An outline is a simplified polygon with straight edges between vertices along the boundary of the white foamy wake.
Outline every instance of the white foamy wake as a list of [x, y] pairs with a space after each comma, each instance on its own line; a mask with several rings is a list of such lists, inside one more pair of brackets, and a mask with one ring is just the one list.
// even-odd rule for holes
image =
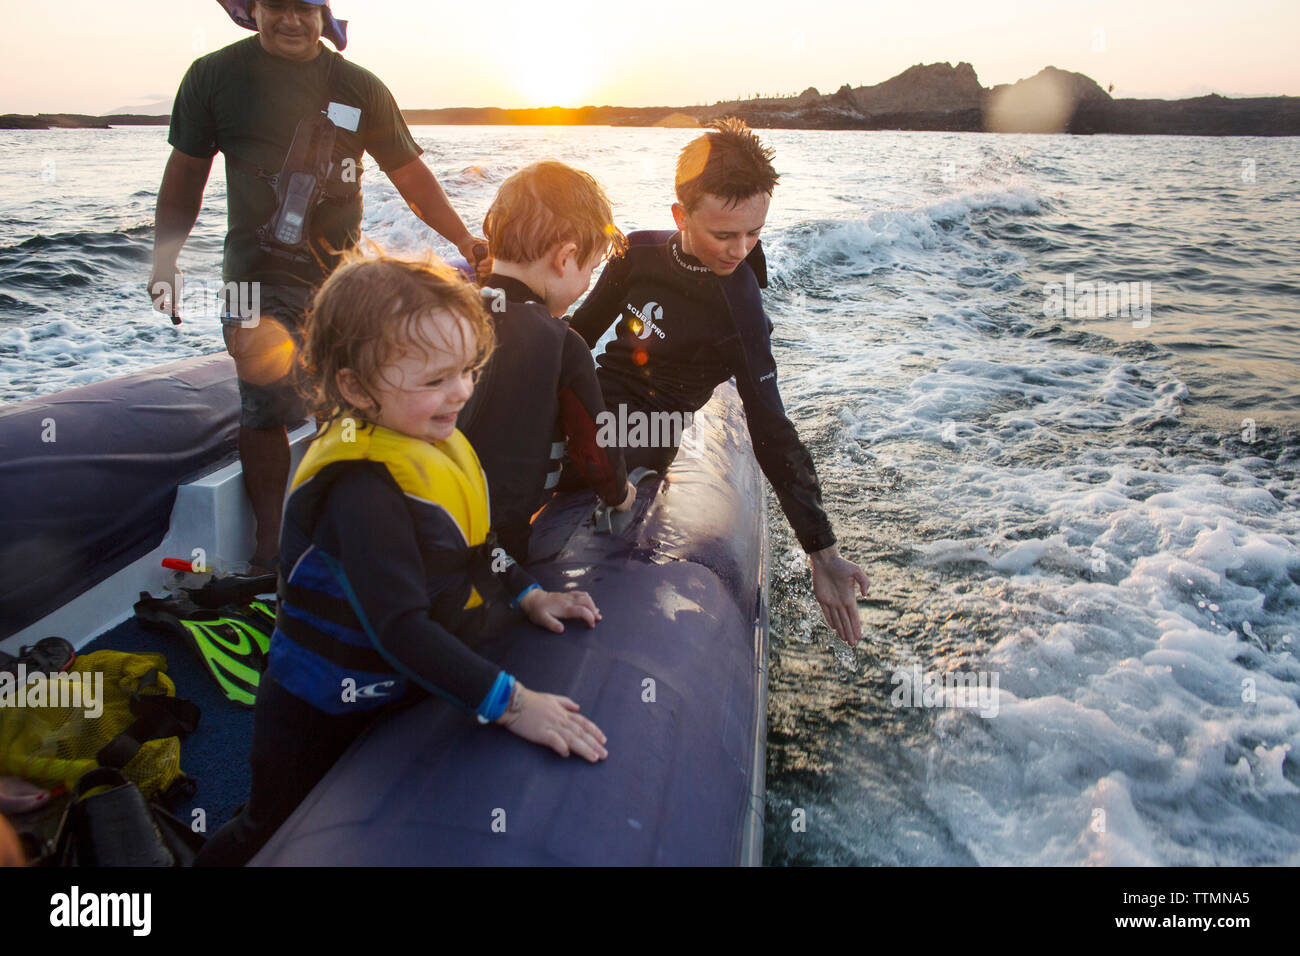
[[787, 381], [788, 403], [799, 412], [834, 400], [842, 427], [839, 459], [817, 463], [830, 482], [869, 465], [903, 475], [900, 493], [922, 517], [903, 543], [918, 573], [937, 578], [947, 646], [1000, 680], [999, 713], [986, 719], [966, 708], [933, 711], [933, 744], [910, 757], [926, 805], [977, 861], [989, 864], [1237, 864], [1300, 862], [1300, 777], [1293, 754], [1300, 745], [1300, 510], [1300, 475], [1255, 456], [1207, 452], [1177, 428], [1187, 388], [1166, 365], [1017, 334], [1040, 321], [1015, 300], [1021, 257], [982, 239], [968, 219], [982, 208], [1032, 216], [1039, 206], [1031, 194], [1004, 193], [994, 197], [959, 196], [924, 208], [876, 213], [852, 222], [811, 224], [778, 237], [777, 316], [789, 358], [809, 365], [809, 375]]
[[[1300, 852], [1295, 834], [1270, 818], [1295, 813], [1300, 791], [1282, 770], [1288, 754], [1300, 743], [1300, 663], [1296, 659], [1300, 521], [1270, 495], [1249, 460], [1210, 468], [1189, 464], [1168, 469], [1145, 448], [1088, 455], [1078, 463], [1039, 468], [972, 461], [941, 466], [945, 513], [979, 513], [991, 533], [915, 543], [920, 561], [938, 567], [985, 566], [967, 574], [981, 583], [950, 595], [953, 612], [974, 631], [993, 632], [981, 667], [1000, 676], [1000, 713], [990, 721], [948, 711], [937, 718], [927, 801], [945, 810], [968, 847], [984, 862], [1221, 864], [1285, 860]], [[1033, 526], [1033, 537], [1008, 538], [1006, 533]]]

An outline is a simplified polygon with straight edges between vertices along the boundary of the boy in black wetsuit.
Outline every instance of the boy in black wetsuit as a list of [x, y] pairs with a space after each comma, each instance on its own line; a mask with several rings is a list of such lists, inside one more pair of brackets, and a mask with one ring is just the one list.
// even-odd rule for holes
[[[745, 410], [757, 458], [810, 561], [815, 595], [827, 622], [852, 646], [861, 639], [854, 587], [865, 595], [870, 582], [861, 568], [841, 557], [826, 513], [812, 459], [786, 415], [778, 390], [770, 340], [771, 324], [762, 309], [760, 289], [766, 285], [766, 267], [759, 238], [778, 176], [771, 164], [772, 152], [738, 119], [714, 123], [714, 130], [690, 142], [680, 153], [676, 174], [677, 202], [671, 207], [678, 231], [631, 233], [626, 255], [610, 262], [590, 296], [575, 313], [571, 325], [592, 348], [615, 321], [617, 334], [598, 358], [598, 374], [607, 407], [622, 417], [694, 412], [708, 402], [716, 385], [734, 376]], [[627, 467], [647, 466], [663, 471], [677, 453], [676, 443], [658, 448], [624, 448]]]
[[494, 532], [507, 553], [519, 560], [527, 560], [532, 517], [558, 482], [565, 447], [580, 479], [617, 510], [627, 510], [635, 500], [619, 449], [600, 447], [596, 422], [605, 409], [589, 347], [560, 317], [589, 286], [592, 272], [608, 252], [624, 249], [625, 239], [612, 222], [612, 209], [602, 189], [591, 176], [557, 161], [538, 162], [512, 175], [500, 189], [483, 222], [495, 271], [483, 283], [485, 303], [492, 318], [497, 345], [457, 423], [473, 446], [486, 473], [491, 494]]

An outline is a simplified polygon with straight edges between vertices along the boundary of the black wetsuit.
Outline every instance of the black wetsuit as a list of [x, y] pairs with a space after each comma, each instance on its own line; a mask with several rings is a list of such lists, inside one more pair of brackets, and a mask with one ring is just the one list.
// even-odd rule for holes
[[[484, 282], [485, 300], [494, 323], [497, 345], [457, 424], [475, 449], [489, 482], [494, 533], [509, 555], [526, 561], [531, 519], [557, 483], [565, 445], [582, 483], [595, 489], [606, 502], [617, 506], [626, 494], [626, 472], [619, 448], [604, 449], [597, 444], [597, 419], [605, 409], [590, 350], [563, 320], [551, 316], [540, 297], [519, 280], [494, 274]], [[504, 302], [491, 292], [504, 291]]]
[[[805, 552], [830, 547], [836, 540], [822, 505], [820, 488], [811, 456], [785, 413], [777, 385], [776, 365], [771, 350], [771, 324], [762, 308], [760, 288], [766, 286], [766, 266], [760, 243], [730, 276], [719, 276], [682, 250], [680, 232], [632, 232], [626, 254], [608, 264], [594, 290], [572, 317], [572, 326], [592, 348], [616, 320], [616, 335], [598, 358], [598, 374], [607, 408], [616, 412], [621, 403], [631, 412], [695, 412], [708, 401], [717, 385], [733, 376], [744, 406], [756, 456]], [[676, 446], [664, 448], [624, 448], [627, 466], [666, 467], [676, 452]]]

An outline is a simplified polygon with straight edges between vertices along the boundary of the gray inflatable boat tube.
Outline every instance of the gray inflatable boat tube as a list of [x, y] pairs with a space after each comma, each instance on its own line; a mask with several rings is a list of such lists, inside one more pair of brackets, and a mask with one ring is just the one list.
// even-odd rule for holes
[[442, 700], [429, 699], [373, 727], [341, 759], [256, 857], [252, 865], [732, 865], [761, 863], [764, 786], [767, 634], [765, 492], [734, 387], [726, 383], [696, 417], [666, 478], [645, 480], [628, 526], [599, 534], [590, 519], [596, 502], [593, 494], [561, 496], [536, 520], [531, 570], [547, 589], [583, 589], [592, 594], [604, 617], [593, 630], [577, 623], [558, 636], [522, 622], [483, 644], [482, 651], [532, 688], [570, 696], [607, 733], [609, 758], [598, 764], [563, 758], [494, 726], [484, 726]]
[[38, 621], [157, 547], [167, 532], [178, 486], [235, 455], [239, 405], [233, 362], [224, 352], [175, 362], [152, 369], [0, 408], [0, 641]]

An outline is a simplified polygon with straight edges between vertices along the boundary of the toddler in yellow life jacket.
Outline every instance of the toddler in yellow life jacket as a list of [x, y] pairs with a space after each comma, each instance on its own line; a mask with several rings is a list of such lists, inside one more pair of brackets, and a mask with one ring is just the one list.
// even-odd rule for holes
[[486, 481], [474, 450], [456, 427], [457, 414], [473, 392], [476, 373], [492, 349], [492, 326], [476, 290], [441, 262], [352, 255], [321, 287], [308, 314], [304, 359], [321, 428], [294, 476], [281, 534], [281, 603], [256, 706], [250, 800], [239, 814], [208, 842], [198, 863], [236, 866], [250, 859], [373, 718], [422, 690], [443, 696], [486, 723], [495, 723], [533, 743], [595, 762], [607, 756], [604, 733], [569, 698], [533, 691], [470, 648], [486, 627], [491, 605], [511, 602], [539, 626], [561, 633], [565, 617], [594, 626], [601, 614], [586, 592], [545, 592], [491, 537]]

